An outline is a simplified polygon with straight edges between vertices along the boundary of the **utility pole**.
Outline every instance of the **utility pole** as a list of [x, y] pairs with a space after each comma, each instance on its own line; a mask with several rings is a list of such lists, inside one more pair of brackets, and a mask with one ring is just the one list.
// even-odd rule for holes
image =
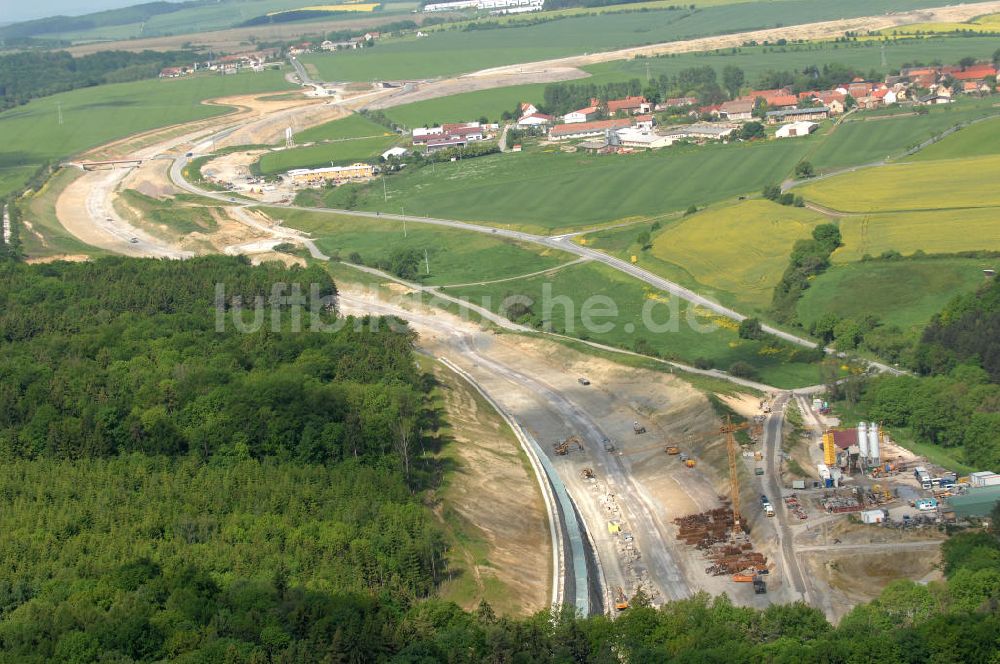
[[387, 202], [387, 192], [386, 187], [385, 176], [383, 173], [382, 178], [383, 186], [384, 198], [384, 202]]
[[64, 123], [61, 101], [57, 101], [58, 117], [58, 123], [61, 127]]
[[428, 251], [429, 250], [425, 249], [425, 274], [429, 275], [429, 258]]

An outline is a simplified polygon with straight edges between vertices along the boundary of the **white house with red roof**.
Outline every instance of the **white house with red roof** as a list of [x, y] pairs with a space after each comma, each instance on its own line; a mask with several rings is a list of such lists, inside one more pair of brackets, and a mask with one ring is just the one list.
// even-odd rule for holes
[[600, 107], [597, 105], [593, 105], [573, 111], [564, 115], [563, 120], [564, 124], [586, 123], [597, 119], [600, 115]]

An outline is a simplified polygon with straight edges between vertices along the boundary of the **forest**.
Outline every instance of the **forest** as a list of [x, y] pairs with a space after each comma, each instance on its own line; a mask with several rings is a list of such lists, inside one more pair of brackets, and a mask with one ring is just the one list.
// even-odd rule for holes
[[984, 470], [1000, 470], [1000, 440], [996, 437], [1000, 427], [1000, 348], [997, 343], [1000, 326], [1000, 283], [993, 281], [974, 293], [958, 296], [930, 321], [914, 349], [906, 354], [916, 375], [882, 376], [868, 380], [861, 386], [860, 405], [869, 418], [893, 426], [907, 429], [917, 440], [956, 450], [965, 463]]
[[0, 55], [0, 111], [24, 104], [32, 99], [80, 88], [152, 78], [156, 78], [163, 67], [190, 65], [201, 58], [196, 53], [189, 51], [176, 51], [158, 52], [102, 51], [77, 58], [64, 51], [51, 51], [30, 50]]
[[[182, 262], [111, 258], [81, 264], [0, 262], [0, 459], [0, 662], [474, 662], [989, 662], [1000, 649], [1000, 540], [995, 532], [961, 533], [945, 544], [945, 581], [924, 585], [897, 581], [873, 603], [858, 607], [833, 628], [819, 611], [802, 604], [757, 609], [737, 607], [726, 597], [701, 594], [654, 609], [640, 594], [618, 619], [579, 617], [564, 609], [521, 618], [499, 616], [485, 603], [472, 613], [434, 597], [436, 586], [448, 576], [442, 533], [430, 507], [444, 471], [430, 457], [441, 421], [425, 397], [432, 385], [413, 362], [413, 335], [398, 321], [341, 319], [336, 309], [336, 284], [319, 267], [250, 266], [243, 258], [205, 257]], [[291, 284], [312, 284], [321, 301], [294, 297]], [[255, 330], [247, 318], [258, 305], [266, 324]]]

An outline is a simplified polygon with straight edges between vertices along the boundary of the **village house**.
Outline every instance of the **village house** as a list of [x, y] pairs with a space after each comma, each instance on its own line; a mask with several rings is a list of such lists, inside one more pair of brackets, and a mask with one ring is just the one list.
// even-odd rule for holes
[[752, 100], [735, 100], [725, 102], [719, 106], [718, 111], [719, 117], [731, 121], [745, 121], [753, 119], [753, 111], [755, 102]]
[[754, 104], [758, 98], [762, 98], [770, 109], [777, 109], [797, 106], [798, 100], [797, 96], [784, 89], [774, 89], [770, 90], [753, 90], [738, 99], [742, 101], [749, 101]]
[[646, 115], [639, 115], [635, 116], [635, 123], [637, 128], [646, 131], [652, 131], [655, 124], [655, 117], [650, 114]]
[[600, 116], [600, 109], [598, 104], [592, 104], [593, 105], [565, 114], [562, 121], [566, 124], [586, 123], [596, 119]]
[[550, 140], [566, 140], [580, 138], [587, 138], [604, 135], [607, 130], [613, 131], [631, 126], [631, 119], [611, 119], [586, 122], [576, 122], [557, 125], [550, 130], [549, 135]]
[[608, 115], [614, 116], [620, 113], [633, 115], [642, 114], [648, 114], [653, 109], [644, 96], [628, 96], [623, 99], [609, 100], [606, 105]]
[[696, 105], [699, 101], [697, 97], [687, 96], [689, 97], [669, 98], [663, 102], [658, 104], [653, 109], [658, 112], [668, 110], [674, 108], [682, 108]]

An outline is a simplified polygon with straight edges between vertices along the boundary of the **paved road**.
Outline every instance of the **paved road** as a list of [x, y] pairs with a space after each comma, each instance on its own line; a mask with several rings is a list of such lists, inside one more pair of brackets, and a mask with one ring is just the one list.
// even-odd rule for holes
[[782, 431], [785, 415], [785, 408], [790, 397], [789, 393], [783, 393], [774, 401], [771, 414], [767, 417], [764, 427], [764, 452], [766, 464], [766, 479], [765, 484], [776, 513], [778, 543], [783, 561], [783, 568], [788, 580], [803, 601], [807, 601], [807, 588], [795, 554], [793, 543], [793, 536], [788, 523], [788, 513], [782, 498], [782, 488], [779, 482], [780, 456], [782, 441]]

